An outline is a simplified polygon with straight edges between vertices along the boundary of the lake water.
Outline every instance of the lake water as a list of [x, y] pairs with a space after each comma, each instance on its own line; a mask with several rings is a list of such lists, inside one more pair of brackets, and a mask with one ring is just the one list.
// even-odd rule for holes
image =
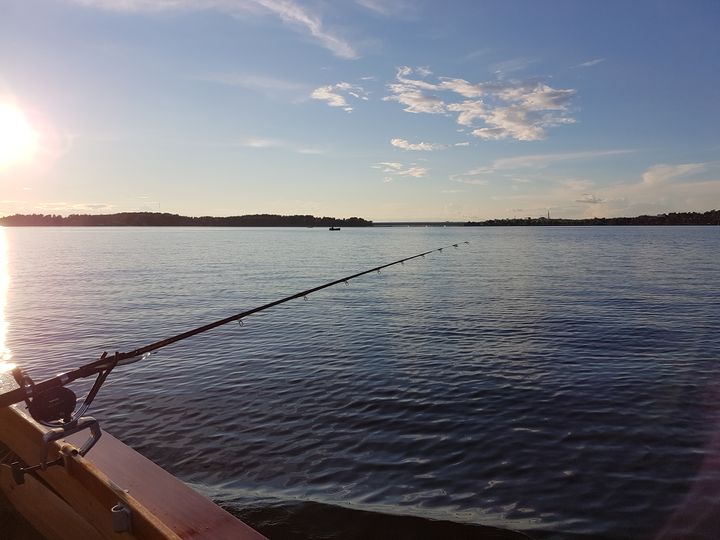
[[[0, 229], [9, 283], [5, 300], [5, 353], [38, 379], [91, 361], [104, 351], [127, 350], [322, 283], [422, 251], [466, 240], [471, 243], [384, 270], [291, 302], [167, 348], [142, 363], [117, 369], [108, 379], [92, 411], [108, 431], [271, 536], [332, 538], [383, 537], [366, 526], [391, 514], [423, 518], [404, 522], [438, 538], [469, 538], [480, 531], [460, 524], [482, 524], [523, 531], [542, 538], [717, 538], [720, 534], [720, 295], [720, 227], [454, 228], [294, 229], [78, 228]], [[451, 522], [438, 530], [429, 519]]]

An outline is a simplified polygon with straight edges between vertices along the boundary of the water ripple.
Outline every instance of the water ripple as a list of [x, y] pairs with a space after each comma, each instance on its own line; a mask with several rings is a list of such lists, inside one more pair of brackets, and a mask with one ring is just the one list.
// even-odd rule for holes
[[[714, 228], [633, 228], [471, 229], [371, 229], [328, 235], [321, 230], [77, 229], [8, 229], [10, 284], [7, 309], [8, 343], [14, 358], [40, 376], [89, 361], [104, 350], [124, 350], [383, 262], [469, 237], [472, 245], [384, 271], [249, 318], [243, 327], [229, 326], [168, 348], [142, 364], [116, 371], [101, 395], [95, 413], [115, 435], [275, 537], [351, 538], [344, 522], [386, 524], [387, 513], [440, 520], [423, 526], [438, 538], [480, 536], [479, 524], [528, 531], [543, 538], [631, 538], [716, 537], [718, 520], [698, 511], [713, 506], [720, 489], [716, 466], [720, 444], [714, 437], [720, 423], [718, 373], [720, 306], [719, 236]], [[414, 531], [412, 517], [393, 530]]]

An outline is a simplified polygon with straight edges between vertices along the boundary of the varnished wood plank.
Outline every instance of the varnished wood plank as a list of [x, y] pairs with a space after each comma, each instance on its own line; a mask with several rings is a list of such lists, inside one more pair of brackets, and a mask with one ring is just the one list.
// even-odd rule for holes
[[30, 475], [26, 476], [24, 484], [19, 485], [15, 483], [9, 466], [4, 465], [0, 467], [0, 489], [16, 511], [26, 519], [44, 537], [49, 540], [102, 540], [102, 535], [85, 520], [74, 511], [69, 505], [46, 486]]
[[[135, 499], [179, 536], [184, 539], [202, 540], [206, 539], [263, 540], [263, 536], [186, 485], [150, 460], [135, 451], [108, 433], [104, 433], [96, 446], [88, 455], [86, 459], [107, 475], [110, 480], [126, 489]], [[83, 443], [82, 434], [78, 434], [68, 439], [74, 444], [78, 445]]]
[[[68, 458], [67, 467], [55, 466], [37, 473], [40, 478], [53, 488], [61, 498], [100, 533], [103, 538], [110, 540], [129, 540], [133, 538], [144, 540], [180, 540], [178, 536], [138, 503], [131, 495], [125, 493], [91, 463], [79, 456]], [[40, 458], [40, 452], [43, 429], [20, 411], [13, 407], [0, 408], [0, 440], [26, 463], [36, 464]], [[132, 510], [133, 534], [114, 532], [110, 510], [120, 500]], [[50, 461], [59, 455], [60, 447], [59, 443], [53, 443], [48, 454]]]
[[[53, 466], [37, 474], [52, 487], [62, 499], [99, 532], [102, 537], [109, 540], [137, 538], [143, 540], [208, 540], [212, 539], [263, 540], [263, 536], [184, 484], [155, 464], [105, 432], [100, 441], [86, 458], [75, 456], [68, 459], [66, 467]], [[41, 439], [44, 429], [14, 407], [0, 409], [0, 440], [27, 463], [34, 464], [40, 460]], [[133, 534], [113, 532], [110, 509], [120, 501], [132, 510]], [[85, 432], [69, 437], [69, 442], [78, 446], [84, 442]], [[50, 461], [58, 455], [61, 445], [54, 442], [48, 454]]]

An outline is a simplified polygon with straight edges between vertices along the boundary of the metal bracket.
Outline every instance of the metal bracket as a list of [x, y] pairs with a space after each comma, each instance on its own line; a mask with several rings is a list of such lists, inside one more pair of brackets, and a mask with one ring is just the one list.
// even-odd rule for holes
[[13, 480], [19, 485], [24, 483], [24, 474], [39, 470], [46, 470], [49, 466], [62, 465], [67, 459], [71, 453], [61, 450], [61, 455], [52, 461], [48, 462], [48, 454], [50, 445], [56, 441], [89, 428], [90, 436], [76, 453], [84, 457], [98, 441], [102, 434], [98, 421], [94, 417], [87, 417], [82, 417], [75, 421], [65, 426], [49, 430], [43, 435], [42, 446], [40, 456], [40, 463], [32, 466], [22, 467], [19, 461], [11, 464]]
[[90, 436], [80, 448], [78, 453], [82, 456], [85, 456], [93, 446], [97, 443], [100, 438], [102, 433], [98, 422], [94, 417], [82, 417], [69, 425], [49, 430], [43, 436], [43, 442], [40, 459], [40, 466], [44, 471], [47, 467], [47, 459], [49, 447], [52, 442], [65, 438], [70, 435], [77, 433], [86, 429], [90, 429]]

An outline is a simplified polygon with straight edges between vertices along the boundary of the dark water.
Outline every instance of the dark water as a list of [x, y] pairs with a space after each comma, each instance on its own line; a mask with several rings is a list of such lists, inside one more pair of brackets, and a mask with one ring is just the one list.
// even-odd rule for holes
[[315, 229], [5, 229], [10, 282], [5, 313], [8, 325], [6, 344], [15, 362], [28, 367], [36, 378], [87, 362], [104, 351], [126, 350], [321, 283], [427, 249], [466, 240], [471, 244], [399, 266], [282, 306], [161, 351], [146, 362], [114, 372], [93, 410], [108, 431], [270, 535], [279, 538], [401, 537], [396, 531], [419, 531], [406, 538], [480, 538], [479, 524], [523, 531], [542, 538], [720, 538], [720, 388], [720, 227], [579, 228], [405, 228], [329, 231]]

